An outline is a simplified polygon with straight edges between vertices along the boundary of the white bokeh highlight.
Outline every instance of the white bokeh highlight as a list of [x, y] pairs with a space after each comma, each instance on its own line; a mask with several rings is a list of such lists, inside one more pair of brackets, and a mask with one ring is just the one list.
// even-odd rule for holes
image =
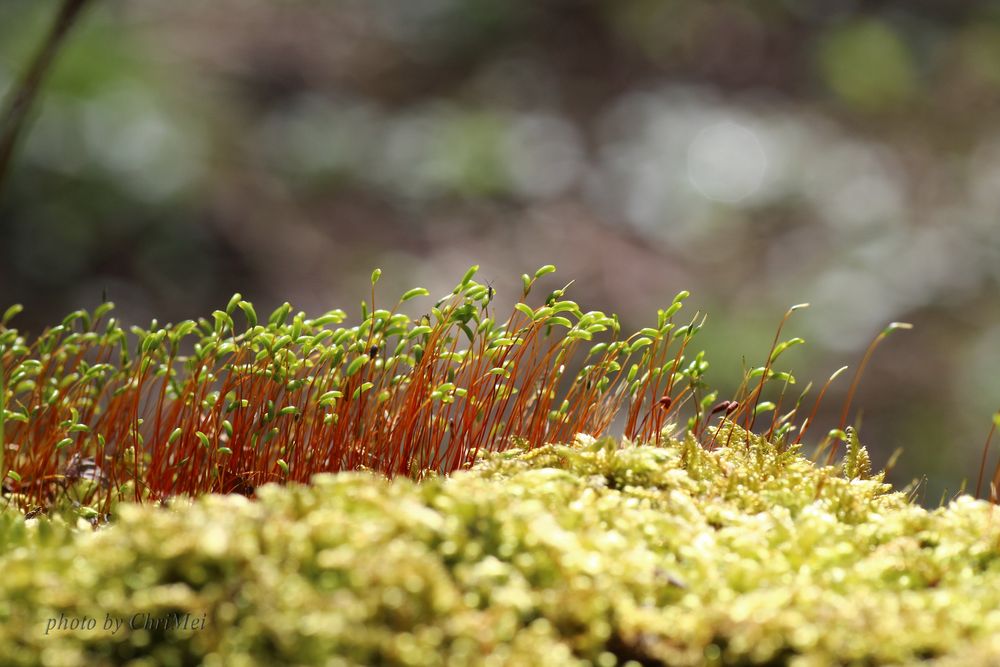
[[730, 121], [722, 121], [704, 127], [692, 140], [687, 153], [687, 174], [691, 184], [705, 198], [719, 203], [735, 204], [753, 196], [759, 191], [763, 183], [768, 161], [764, 148], [755, 132], [743, 125]]

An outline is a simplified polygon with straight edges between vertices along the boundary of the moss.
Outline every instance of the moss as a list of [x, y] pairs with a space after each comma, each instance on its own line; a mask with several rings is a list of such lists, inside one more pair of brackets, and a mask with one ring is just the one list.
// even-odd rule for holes
[[[168, 508], [121, 504], [111, 525], [97, 529], [56, 516], [25, 520], [11, 513], [0, 519], [0, 651], [11, 665], [494, 664], [794, 664], [905, 664], [928, 659], [951, 665], [995, 664], [1000, 658], [1000, 525], [987, 503], [964, 497], [932, 512], [911, 503], [876, 476], [864, 478], [845, 474], [844, 465], [826, 467], [728, 425], [715, 434], [716, 449], [671, 439], [653, 447], [578, 436], [576, 443], [486, 455], [472, 470], [413, 482], [357, 473], [318, 475], [311, 486], [262, 486], [258, 500], [216, 495], [173, 501]], [[204, 629], [128, 629], [134, 615], [204, 619]], [[95, 629], [45, 630], [59, 616], [96, 619]], [[103, 628], [108, 618], [126, 621], [117, 634]], [[854, 443], [854, 467], [864, 449]]]

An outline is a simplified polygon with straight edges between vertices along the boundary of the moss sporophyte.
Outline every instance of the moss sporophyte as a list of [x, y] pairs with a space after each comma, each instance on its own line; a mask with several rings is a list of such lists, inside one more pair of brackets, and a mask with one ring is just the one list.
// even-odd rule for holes
[[[723, 444], [711, 425], [724, 420], [761, 433], [782, 447], [801, 444], [836, 373], [824, 385], [806, 418], [798, 418], [808, 387], [785, 412], [786, 393], [796, 378], [775, 367], [784, 351], [804, 342], [801, 338], [781, 339], [782, 327], [801, 305], [790, 308], [781, 321], [764, 364], [746, 372], [737, 394], [726, 399], [705, 385], [705, 352], [692, 353], [690, 344], [706, 320], [700, 315], [675, 322], [688, 292], [679, 292], [650, 326], [623, 336], [617, 316], [583, 309], [565, 297], [569, 284], [531, 303], [536, 284], [556, 270], [550, 264], [522, 278], [522, 295], [503, 322], [494, 313], [492, 287], [473, 280], [479, 267], [472, 266], [455, 288], [414, 320], [399, 310], [404, 303], [430, 295], [424, 288], [409, 289], [387, 310], [376, 301], [380, 269], [372, 273], [370, 301], [362, 301], [360, 322], [351, 326], [347, 313], [337, 308], [313, 318], [285, 303], [262, 321], [251, 304], [238, 294], [208, 318], [127, 330], [113, 315], [113, 303], [103, 303], [93, 312], [78, 310], [30, 340], [9, 325], [21, 306], [8, 309], [0, 322], [0, 450], [5, 498], [26, 511], [41, 511], [62, 499], [94, 519], [106, 515], [117, 500], [160, 501], [172, 496], [215, 492], [251, 495], [266, 482], [308, 481], [315, 473], [367, 469], [389, 476], [449, 473], [470, 466], [482, 452], [570, 441], [579, 433], [602, 435], [620, 416], [628, 441], [653, 444], [679, 424], [707, 450]], [[839, 425], [819, 442], [831, 465], [841, 440], [856, 457], [847, 420], [851, 399], [874, 347], [893, 330], [910, 326], [894, 322], [873, 341], [855, 374]]]
[[[31, 339], [10, 327], [13, 308], [0, 326], [4, 510], [0, 512], [0, 646], [8, 664], [85, 664], [343, 664], [748, 665], [906, 664], [933, 659], [940, 665], [1000, 665], [1000, 593], [1000, 526], [988, 502], [965, 496], [930, 512], [884, 482], [846, 415], [863, 370], [877, 344], [901, 324], [887, 326], [864, 354], [847, 395], [840, 425], [818, 440], [815, 461], [801, 454], [835, 372], [812, 401], [785, 399], [796, 378], [779, 367], [783, 352], [803, 341], [781, 338], [783, 318], [763, 364], [746, 372], [735, 395], [721, 396], [705, 384], [706, 356], [691, 348], [704, 316], [675, 321], [688, 293], [679, 293], [650, 326], [624, 336], [616, 316], [582, 309], [557, 288], [535, 301], [536, 286], [554, 267], [523, 276], [523, 295], [504, 321], [495, 318], [491, 288], [475, 282], [476, 266], [416, 320], [400, 312], [403, 303], [429, 296], [425, 289], [410, 289], [388, 310], [377, 303], [378, 270], [356, 325], [339, 309], [312, 318], [285, 303], [263, 320], [240, 294], [206, 319], [124, 330], [106, 303], [93, 312], [78, 311]], [[605, 435], [617, 417], [625, 432], [620, 440]]]

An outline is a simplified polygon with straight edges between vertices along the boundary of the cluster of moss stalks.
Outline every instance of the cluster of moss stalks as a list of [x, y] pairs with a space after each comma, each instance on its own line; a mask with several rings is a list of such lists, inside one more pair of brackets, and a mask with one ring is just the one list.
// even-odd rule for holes
[[415, 481], [360, 472], [317, 475], [311, 485], [263, 485], [254, 501], [235, 494], [172, 500], [167, 506], [120, 504], [113, 524], [96, 529], [69, 514], [27, 519], [13, 511], [0, 515], [0, 652], [8, 665], [254, 665], [258, 664], [345, 665], [561, 665], [912, 664], [986, 665], [1000, 663], [1000, 523], [989, 503], [964, 496], [935, 511], [922, 508], [866, 470], [866, 453], [856, 442], [836, 466], [817, 466], [791, 446], [775, 445], [725, 420], [715, 436], [719, 446], [708, 451], [692, 437], [664, 437], [655, 446], [578, 436], [575, 443], [484, 454], [471, 470]]
[[[773, 411], [772, 430], [776, 436], [790, 435], [796, 410], [778, 416], [778, 403], [758, 400], [766, 382], [792, 384], [795, 379], [770, 367], [781, 351], [803, 340], [776, 341], [767, 365], [749, 372], [738, 400], [720, 403], [701, 378], [708, 364], [702, 353], [686, 356], [685, 350], [700, 327], [699, 317], [680, 327], [673, 320], [688, 292], [680, 292], [652, 325], [625, 337], [615, 316], [584, 309], [563, 297], [566, 288], [552, 290], [544, 300], [536, 299], [536, 283], [556, 269], [550, 264], [522, 278], [523, 292], [506, 321], [495, 316], [492, 287], [472, 280], [478, 268], [473, 265], [451, 293], [431, 304], [416, 305], [430, 292], [418, 287], [405, 292], [389, 310], [375, 306], [380, 269], [371, 274], [371, 300], [362, 302], [360, 323], [351, 326], [340, 308], [312, 318], [284, 303], [264, 321], [238, 293], [210, 318], [127, 329], [111, 314], [113, 303], [102, 303], [93, 313], [80, 309], [33, 339], [6, 325], [21, 309], [16, 305], [0, 316], [0, 479], [3, 497], [27, 511], [44, 511], [68, 498], [94, 517], [107, 515], [117, 500], [158, 502], [172, 496], [235, 492], [250, 496], [266, 482], [308, 482], [315, 473], [363, 469], [418, 478], [426, 469], [444, 473], [468, 467], [482, 450], [504, 449], [517, 439], [534, 444], [570, 441], [576, 433], [604, 433], [619, 412], [624, 419], [624, 436], [649, 443], [686, 402], [694, 407], [688, 427], [700, 433], [724, 406], [734, 418]], [[431, 306], [417, 319], [399, 311], [406, 304], [419, 310]]]

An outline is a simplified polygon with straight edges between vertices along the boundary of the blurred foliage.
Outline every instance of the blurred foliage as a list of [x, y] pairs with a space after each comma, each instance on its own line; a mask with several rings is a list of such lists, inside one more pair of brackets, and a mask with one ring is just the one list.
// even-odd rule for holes
[[[510, 276], [552, 260], [576, 277], [581, 300], [637, 320], [683, 287], [706, 296], [705, 311], [727, 313], [714, 357], [722, 386], [774, 327], [765, 314], [805, 300], [814, 304], [798, 331], [813, 344], [802, 369], [813, 377], [828, 373], [891, 320], [913, 321], [918, 328], [880, 359], [859, 396], [879, 458], [904, 445], [898, 480], [925, 475], [931, 501], [975, 472], [976, 451], [998, 401], [1000, 248], [1000, 11], [981, 2], [770, 0], [759, 3], [640, 0], [337, 0], [325, 3], [231, 0], [159, 3], [102, 0], [73, 36], [59, 61], [0, 207], [0, 303], [25, 302], [37, 329], [71, 309], [94, 306], [107, 291], [130, 321], [183, 320], [239, 291], [268, 309], [289, 299], [317, 312], [354, 294], [376, 264], [398, 268], [398, 290], [413, 282], [444, 290], [449, 276], [478, 261], [487, 275]], [[54, 0], [6, 0], [0, 7], [0, 94], [6, 89], [56, 8]], [[512, 299], [518, 287], [499, 278], [498, 299]]]
[[[708, 452], [692, 440], [642, 447], [579, 436], [576, 443], [488, 455], [473, 470], [414, 483], [358, 473], [316, 476], [311, 486], [263, 486], [257, 503], [238, 496], [204, 496], [193, 502], [174, 500], [168, 508], [120, 504], [114, 523], [96, 530], [67, 514], [25, 520], [9, 511], [0, 515], [0, 645], [8, 665], [483, 664], [610, 665], [892, 664], [989, 665], [1000, 659], [998, 616], [985, 611], [1000, 605], [999, 527], [987, 503], [966, 497], [928, 512], [855, 465], [865, 450], [855, 446], [852, 461], [824, 468], [727, 424], [717, 436], [723, 446]], [[93, 619], [93, 628], [61, 629], [59, 623]], [[175, 618], [204, 622], [204, 628], [177, 627]], [[143, 627], [149, 618], [162, 623], [152, 630]]]
[[820, 62], [829, 88], [853, 108], [876, 110], [900, 106], [911, 101], [915, 93], [916, 75], [912, 58], [905, 45], [890, 27], [881, 22], [871, 21], [850, 25], [831, 31], [821, 46]]

